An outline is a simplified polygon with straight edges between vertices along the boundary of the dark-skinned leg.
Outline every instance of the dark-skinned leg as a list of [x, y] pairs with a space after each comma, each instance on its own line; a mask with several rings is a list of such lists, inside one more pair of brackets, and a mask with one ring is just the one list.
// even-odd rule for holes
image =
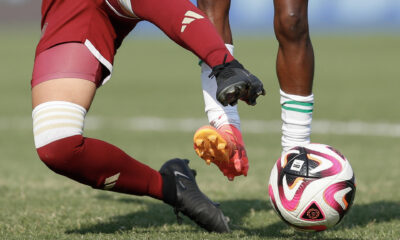
[[308, 6], [308, 0], [274, 0], [275, 13], [274, 24], [275, 33], [279, 43], [279, 46], [276, 65], [278, 77], [281, 89], [286, 93], [307, 96], [312, 93], [312, 89], [314, 70], [314, 56], [313, 49], [309, 34], [307, 10]]
[[[206, 63], [201, 63], [202, 71], [201, 77], [205, 104], [205, 109], [211, 126], [206, 126], [201, 128], [195, 133], [194, 142], [196, 153], [208, 163], [213, 162], [219, 167], [222, 172], [229, 180], [233, 180], [235, 176], [246, 175], [248, 168], [248, 162], [240, 129], [240, 119], [236, 106], [223, 106], [217, 101], [216, 97], [217, 85], [214, 77], [208, 78], [211, 71], [210, 67]], [[233, 53], [232, 36], [229, 21], [230, 0], [197, 0], [198, 8], [203, 11], [214, 25], [226, 44], [232, 55]], [[218, 149], [219, 143], [225, 144], [226, 148]], [[209, 141], [215, 137], [216, 141]]]
[[229, 20], [229, 13], [231, 0], [197, 0], [197, 4], [198, 8], [204, 12], [216, 28], [218, 32], [223, 39], [226, 44], [233, 44], [232, 35]]
[[275, 11], [274, 22], [274, 26], [276, 37], [279, 43], [276, 66], [277, 74], [281, 90], [281, 100], [283, 125], [282, 130], [282, 142], [283, 152], [294, 146], [305, 145], [310, 142], [311, 124], [314, 99], [312, 92], [314, 69], [314, 56], [313, 49], [309, 34], [308, 19], [308, 0], [274, 0], [274, 7]]
[[213, 68], [211, 74], [216, 77], [217, 85], [216, 97], [224, 106], [237, 104], [239, 99], [244, 101], [250, 105], [255, 105], [257, 97], [261, 95], [265, 95], [262, 82], [255, 76], [250, 73], [236, 60], [231, 55], [224, 45], [224, 43], [209, 19], [204, 17], [202, 12], [197, 8], [188, 0], [171, 0], [167, 1], [159, 0], [129, 0], [131, 10], [125, 9], [127, 11], [135, 15], [144, 20], [152, 22], [177, 43], [190, 50]]

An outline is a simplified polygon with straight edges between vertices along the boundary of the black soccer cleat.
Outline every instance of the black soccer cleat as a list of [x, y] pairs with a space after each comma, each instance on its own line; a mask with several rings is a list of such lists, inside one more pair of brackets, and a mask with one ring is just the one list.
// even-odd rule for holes
[[159, 171], [163, 180], [163, 189], [164, 202], [174, 207], [174, 211], [178, 218], [178, 222], [180, 221], [179, 212], [181, 212], [197, 223], [201, 227], [210, 232], [220, 232], [218, 233], [230, 232], [230, 229], [228, 225], [228, 218], [224, 216], [224, 215], [216, 203], [212, 202], [209, 198], [200, 191], [196, 182], [195, 177], [196, 172], [188, 167], [189, 160], [184, 160], [176, 158], [166, 162]]
[[226, 63], [225, 62], [226, 56], [223, 64], [215, 66], [212, 71], [209, 77], [215, 76], [217, 84], [217, 91], [216, 93], [217, 99], [223, 106], [232, 105], [232, 106], [236, 105], [239, 99], [244, 101], [250, 105], [256, 105], [256, 101], [257, 97], [261, 95], [265, 95], [265, 91], [262, 83], [257, 77], [253, 75], [248, 71], [236, 60]]

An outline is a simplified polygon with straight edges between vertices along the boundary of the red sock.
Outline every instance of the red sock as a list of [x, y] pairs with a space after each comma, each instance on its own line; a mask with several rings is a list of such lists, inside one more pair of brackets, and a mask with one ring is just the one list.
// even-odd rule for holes
[[118, 148], [105, 142], [96, 139], [86, 138], [80, 135], [73, 136], [58, 140], [42, 147], [37, 150], [40, 158], [49, 168], [58, 173], [84, 184], [92, 186], [94, 188], [105, 189], [117, 192], [139, 195], [147, 195], [158, 199], [162, 199], [162, 178], [159, 172], [137, 161]]
[[[226, 62], [230, 62], [234, 59], [227, 49], [222, 39], [219, 35], [215, 28], [205, 15], [188, 0], [131, 0], [134, 13], [140, 18], [151, 22], [157, 26], [174, 41], [183, 47], [191, 51], [204, 61], [211, 67], [222, 64], [226, 55]], [[190, 13], [193, 12], [204, 17], [199, 19]]]

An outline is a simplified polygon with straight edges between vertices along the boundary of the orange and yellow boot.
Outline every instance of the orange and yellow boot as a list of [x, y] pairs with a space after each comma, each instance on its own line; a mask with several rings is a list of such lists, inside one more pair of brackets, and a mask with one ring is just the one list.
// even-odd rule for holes
[[221, 171], [228, 179], [232, 181], [234, 177], [242, 175], [247, 176], [248, 167], [248, 160], [244, 144], [240, 130], [231, 124], [226, 124], [217, 129], [211, 126], [204, 126], [198, 129], [194, 135], [193, 142], [194, 140], [194, 148], [197, 154], [209, 164], [213, 163], [218, 166]]

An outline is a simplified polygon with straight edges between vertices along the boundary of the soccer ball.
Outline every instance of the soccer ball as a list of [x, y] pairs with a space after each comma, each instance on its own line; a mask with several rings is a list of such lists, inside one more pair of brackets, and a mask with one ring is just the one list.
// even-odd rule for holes
[[322, 144], [313, 143], [302, 147], [294, 147], [278, 159], [272, 170], [269, 181], [269, 194], [271, 203], [274, 209], [284, 222], [298, 230], [309, 231], [322, 231], [339, 223], [350, 208], [353, 202], [356, 190], [354, 174], [349, 162], [340, 152], [330, 146]]

